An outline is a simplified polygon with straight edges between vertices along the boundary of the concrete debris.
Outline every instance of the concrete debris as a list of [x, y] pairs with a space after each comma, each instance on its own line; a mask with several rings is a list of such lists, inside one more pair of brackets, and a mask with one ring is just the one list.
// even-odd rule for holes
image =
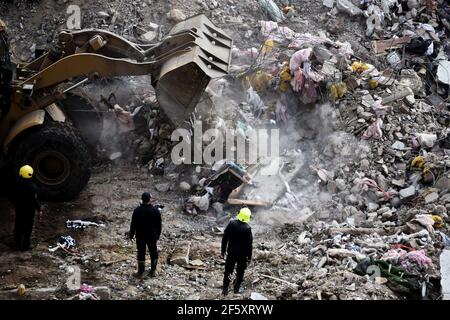
[[407, 199], [412, 197], [416, 194], [416, 190], [414, 186], [410, 186], [410, 187], [403, 189], [400, 190], [399, 193], [401, 199]]
[[[178, 142], [171, 139], [175, 129], [159, 106], [155, 93], [148, 85], [131, 77], [109, 80], [91, 78], [79, 88], [85, 99], [109, 108], [95, 110], [104, 117], [101, 141], [92, 151], [94, 167], [90, 184], [73, 202], [48, 205], [53, 212], [34, 234], [38, 245], [24, 267], [16, 268], [19, 253], [12, 253], [1, 243], [0, 250], [9, 251], [0, 258], [0, 297], [17, 299], [18, 278], [26, 287], [26, 299], [219, 299], [224, 261], [220, 258], [220, 238], [229, 220], [244, 206], [252, 210], [251, 224], [255, 231], [254, 256], [246, 274], [244, 297], [254, 300], [281, 299], [345, 300], [350, 299], [450, 299], [449, 268], [450, 228], [448, 214], [450, 207], [450, 165], [449, 58], [450, 8], [446, 1], [389, 0], [372, 1], [332, 0], [298, 2], [264, 0], [252, 1], [175, 0], [170, 3], [151, 1], [124, 2], [120, 5], [104, 0], [72, 1], [83, 4], [83, 27], [105, 29], [115, 32], [145, 48], [152, 42], [160, 41], [176, 22], [204, 11], [233, 38], [230, 75], [211, 82], [183, 128], [194, 138], [196, 121], [201, 121], [204, 133], [209, 129], [242, 144], [216, 148], [213, 153], [221, 160], [210, 163], [183, 153], [181, 164], [174, 164], [171, 152]], [[135, 268], [134, 246], [122, 237], [128, 231], [126, 226], [144, 188], [165, 206], [157, 278], [140, 282], [130, 277]], [[10, 25], [14, 64], [32, 61], [34, 52], [49, 42], [48, 36], [61, 28], [60, 22], [67, 19], [66, 12], [49, 11], [44, 18], [35, 4], [16, 1], [16, 5], [2, 4], [2, 16]], [[80, 292], [61, 289], [60, 279], [67, 278], [67, 268], [79, 264], [92, 285]], [[252, 160], [250, 148], [257, 145], [250, 136], [265, 131], [276, 142]], [[0, 199], [0, 212], [9, 212], [11, 206]], [[200, 143], [205, 151], [210, 141], [200, 134]], [[108, 228], [85, 228], [96, 224], [104, 221]], [[17, 10], [29, 25], [17, 20]]]
[[189, 263], [189, 257], [191, 245], [191, 242], [185, 242], [177, 244], [169, 260], [171, 264], [175, 264], [181, 266], [187, 266]]
[[186, 19], [187, 18], [186, 16], [181, 10], [177, 9], [171, 9], [167, 14], [167, 18], [175, 22], [180, 22]]

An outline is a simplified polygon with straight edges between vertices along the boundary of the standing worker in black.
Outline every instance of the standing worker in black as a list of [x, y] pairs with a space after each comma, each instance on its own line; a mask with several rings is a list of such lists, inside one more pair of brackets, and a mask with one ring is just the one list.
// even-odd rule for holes
[[36, 185], [32, 182], [33, 172], [33, 167], [26, 165], [19, 169], [19, 176], [13, 195], [13, 204], [15, 208], [16, 217], [15, 218], [15, 225], [14, 238], [17, 249], [24, 251], [31, 249], [31, 243], [30, 241], [34, 223], [35, 213], [37, 210], [40, 217], [42, 214], [41, 207], [37, 198], [38, 191]]
[[226, 255], [225, 269], [223, 283], [223, 295], [228, 295], [228, 288], [235, 265], [237, 264], [236, 277], [234, 284], [234, 292], [238, 294], [242, 292], [240, 287], [243, 281], [245, 271], [252, 258], [252, 247], [253, 237], [251, 228], [248, 224], [251, 216], [251, 211], [247, 208], [240, 209], [240, 211], [235, 220], [230, 221], [224, 232], [222, 243], [222, 247], [221, 254], [222, 258]]
[[150, 204], [151, 196], [147, 191], [142, 194], [142, 204], [134, 210], [132, 217], [129, 236], [131, 241], [136, 236], [138, 271], [135, 275], [136, 277], [141, 278], [145, 271], [145, 263], [146, 247], [149, 251], [151, 260], [151, 265], [150, 276], [153, 277], [156, 275], [156, 271], [158, 256], [157, 241], [159, 240], [162, 226], [160, 210], [158, 209], [163, 207], [161, 206], [154, 206]]

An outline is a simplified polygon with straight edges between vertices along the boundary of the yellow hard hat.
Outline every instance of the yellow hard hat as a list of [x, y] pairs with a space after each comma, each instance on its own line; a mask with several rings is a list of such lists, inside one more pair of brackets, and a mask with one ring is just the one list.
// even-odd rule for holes
[[23, 166], [22, 166], [19, 171], [19, 176], [26, 179], [32, 178], [33, 174], [33, 168], [31, 166], [27, 165]]
[[240, 221], [246, 223], [248, 223], [250, 220], [251, 216], [251, 212], [249, 208], [242, 208], [239, 212], [236, 218]]

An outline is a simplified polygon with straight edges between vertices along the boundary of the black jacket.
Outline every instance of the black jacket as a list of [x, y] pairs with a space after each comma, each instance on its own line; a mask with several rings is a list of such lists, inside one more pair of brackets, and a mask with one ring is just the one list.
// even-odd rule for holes
[[160, 236], [162, 224], [161, 219], [161, 215], [159, 209], [150, 204], [142, 204], [134, 210], [132, 217], [130, 228], [130, 233], [129, 235], [132, 239], [136, 234], [136, 238], [150, 240], [158, 240]]
[[225, 230], [222, 241], [222, 255], [227, 251], [228, 256], [245, 257], [250, 260], [252, 256], [252, 247], [253, 237], [251, 227], [246, 223], [242, 222], [238, 220], [231, 220]]
[[21, 213], [24, 212], [34, 215], [35, 211], [41, 211], [41, 206], [37, 198], [38, 191], [36, 186], [30, 179], [18, 178], [16, 186], [13, 195], [12, 201], [15, 207], [16, 211]]

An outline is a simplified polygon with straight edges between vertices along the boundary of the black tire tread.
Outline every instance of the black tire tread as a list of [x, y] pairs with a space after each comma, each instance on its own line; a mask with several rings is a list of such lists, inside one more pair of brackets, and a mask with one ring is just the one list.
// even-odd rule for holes
[[29, 161], [33, 151], [40, 148], [51, 148], [52, 145], [58, 148], [65, 145], [64, 149], [69, 153], [67, 157], [71, 163], [72, 169], [68, 177], [64, 183], [56, 186], [49, 186], [36, 181], [39, 191], [39, 195], [42, 200], [61, 201], [66, 201], [75, 198], [88, 182], [91, 174], [91, 161], [89, 152], [86, 144], [76, 128], [69, 122], [62, 123], [50, 122], [46, 122], [40, 129], [23, 138], [15, 150], [13, 161], [16, 173], [18, 169]]

